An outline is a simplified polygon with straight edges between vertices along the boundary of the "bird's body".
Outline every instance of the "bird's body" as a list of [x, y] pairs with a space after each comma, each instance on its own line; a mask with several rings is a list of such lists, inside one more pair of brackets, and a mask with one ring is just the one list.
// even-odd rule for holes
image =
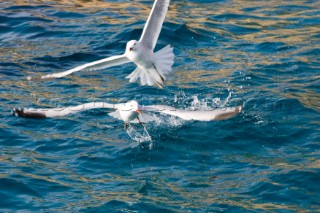
[[126, 123], [128, 123], [133, 120], [137, 118], [139, 114], [137, 112], [129, 111], [120, 111], [120, 116], [122, 120]]
[[138, 108], [138, 105], [136, 101], [130, 101], [124, 104], [121, 104], [118, 108], [116, 112], [119, 112], [120, 118], [122, 120], [126, 123], [128, 123], [138, 118], [140, 112]]
[[[151, 85], [155, 84], [159, 86], [159, 87], [163, 87], [163, 85], [165, 78], [160, 70], [159, 72], [156, 66], [157, 58], [156, 58], [154, 53], [151, 49], [146, 47], [142, 42], [134, 40], [127, 42], [127, 46], [125, 54], [128, 59], [136, 64], [137, 66], [136, 70], [132, 73], [136, 73], [136, 77], [140, 77], [142, 86], [144, 84]], [[130, 79], [130, 82], [134, 82], [138, 79], [135, 77], [131, 78], [130, 75], [126, 77]]]
[[39, 77], [27, 77], [28, 80], [37, 79], [41, 79], [60, 78], [75, 72], [83, 70], [91, 71], [94, 70], [100, 70], [130, 62], [136, 63], [137, 67], [128, 77], [130, 82], [135, 82], [139, 77], [141, 85], [156, 85], [162, 88], [165, 80], [165, 75], [171, 72], [174, 59], [173, 49], [169, 45], [154, 54], [154, 49], [156, 45], [169, 5], [170, 0], [155, 0], [154, 4], [139, 41], [133, 40], [127, 42], [126, 49], [124, 54], [110, 57], [93, 62], [85, 64], [63, 72], [50, 74]]

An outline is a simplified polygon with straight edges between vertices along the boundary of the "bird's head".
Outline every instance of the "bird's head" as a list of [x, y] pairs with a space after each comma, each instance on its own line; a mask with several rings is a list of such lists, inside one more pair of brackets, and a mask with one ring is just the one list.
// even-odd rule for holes
[[137, 101], [133, 100], [131, 101], [130, 101], [126, 103], [126, 107], [129, 111], [133, 111], [138, 113], [139, 114], [141, 113], [139, 109], [139, 105]]
[[128, 42], [127, 41], [126, 50], [127, 52], [131, 52], [136, 50], [137, 46], [137, 41], [136, 40], [132, 40]]

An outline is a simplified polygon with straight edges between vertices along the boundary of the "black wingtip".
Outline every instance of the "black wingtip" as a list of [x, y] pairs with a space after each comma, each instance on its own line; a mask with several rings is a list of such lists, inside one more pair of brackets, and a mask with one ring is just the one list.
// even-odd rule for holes
[[36, 76], [30, 77], [32, 76], [27, 76], [26, 79], [28, 81], [43, 81], [55, 79], [55, 77], [45, 76]]
[[25, 80], [30, 81], [38, 81], [47, 80], [43, 78], [44, 77], [38, 76], [32, 76], [34, 77], [29, 76], [25, 78], [27, 79]]
[[46, 118], [45, 114], [38, 112], [25, 112], [24, 108], [13, 108], [12, 111], [12, 115], [19, 117], [30, 118], [41, 119]]
[[15, 116], [19, 116], [19, 114], [21, 110], [20, 108], [13, 108], [11, 111], [12, 115]]
[[162, 83], [156, 82], [156, 85], [161, 89], [163, 89], [164, 85], [162, 81]]

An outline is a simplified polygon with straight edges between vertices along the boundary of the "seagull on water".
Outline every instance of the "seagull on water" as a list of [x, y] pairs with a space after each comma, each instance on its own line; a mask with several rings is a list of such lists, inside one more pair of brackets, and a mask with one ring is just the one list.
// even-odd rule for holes
[[70, 107], [56, 108], [44, 108], [40, 109], [30, 108], [14, 108], [12, 111], [13, 115], [21, 117], [30, 118], [51, 118], [65, 116], [69, 114], [73, 114], [84, 111], [92, 109], [100, 109], [104, 108], [116, 110], [108, 114], [111, 116], [118, 119], [122, 120], [125, 124], [126, 129], [130, 123], [138, 123], [142, 124], [156, 120], [156, 117], [152, 114], [159, 113], [166, 114], [172, 116], [178, 117], [184, 120], [209, 121], [216, 120], [223, 120], [231, 118], [235, 116], [242, 111], [242, 106], [230, 107], [219, 108], [212, 110], [190, 110], [178, 109], [170, 106], [164, 105], [151, 105], [147, 106], [141, 105], [135, 100], [132, 100], [125, 103], [114, 104], [102, 102], [93, 102]]
[[114, 66], [121, 65], [130, 62], [136, 63], [137, 67], [131, 74], [126, 77], [131, 82], [135, 82], [139, 77], [141, 85], [156, 85], [162, 88], [166, 79], [165, 75], [171, 72], [174, 61], [174, 56], [173, 49], [168, 45], [155, 53], [154, 50], [168, 9], [170, 0], [155, 0], [152, 10], [146, 23], [139, 41], [133, 40], [127, 42], [125, 53], [121, 55], [112, 56], [104, 59], [85, 64], [63, 72], [49, 74], [39, 77], [32, 77], [28, 76], [26, 80], [33, 80], [59, 78], [66, 76], [72, 73], [84, 70], [88, 71], [99, 70]]

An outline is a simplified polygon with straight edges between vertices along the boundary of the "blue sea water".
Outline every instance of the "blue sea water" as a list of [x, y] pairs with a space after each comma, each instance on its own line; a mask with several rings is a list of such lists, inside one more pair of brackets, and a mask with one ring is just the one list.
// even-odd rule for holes
[[[173, 73], [169, 75], [164, 89], [153, 87], [143, 87], [136, 83], [129, 83], [125, 77], [135, 69], [133, 63], [93, 72], [80, 72], [61, 79], [29, 82], [24, 79], [30, 75], [35, 76], [66, 70], [85, 63], [117, 54], [122, 54], [128, 40], [139, 38], [153, 2], [152, 0], [73, 1], [3, 0], [0, 6], [0, 212], [225, 212], [317, 212], [320, 208], [320, 14], [320, 2], [311, 0], [274, 1], [222, 0], [172, 0], [156, 49], [172, 44], [176, 56]], [[134, 99], [141, 104], [166, 104], [181, 108], [204, 109], [244, 104], [244, 112], [231, 120], [207, 122], [187, 121], [160, 115], [159, 120], [146, 126], [152, 138], [152, 142], [133, 137], [124, 130], [123, 123], [108, 116], [106, 110], [96, 110], [56, 119], [36, 120], [13, 117], [10, 113], [12, 107], [51, 107], [73, 105], [93, 101], [122, 102]]]

